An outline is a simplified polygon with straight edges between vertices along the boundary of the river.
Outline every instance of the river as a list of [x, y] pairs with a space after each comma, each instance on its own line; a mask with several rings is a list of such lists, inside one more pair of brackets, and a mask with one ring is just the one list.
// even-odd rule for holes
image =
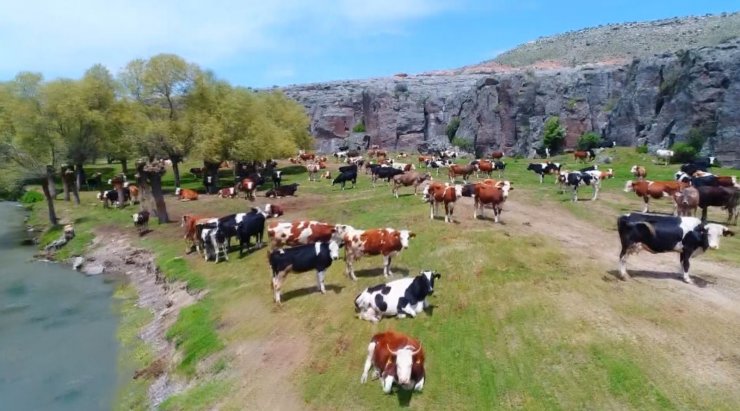
[[119, 344], [116, 337], [118, 319], [113, 298], [115, 282], [103, 276], [88, 277], [62, 265], [33, 261], [34, 247], [19, 245], [24, 237], [23, 210], [12, 203], [0, 202], [0, 409], [17, 411], [32, 410], [73, 410], [78, 411], [110, 409], [114, 399], [118, 375], [116, 367]]

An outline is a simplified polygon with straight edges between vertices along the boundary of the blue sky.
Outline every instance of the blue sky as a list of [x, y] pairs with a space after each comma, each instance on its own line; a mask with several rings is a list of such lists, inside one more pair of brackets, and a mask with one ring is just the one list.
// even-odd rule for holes
[[26, 0], [22, 1], [2, 0], [0, 15], [0, 81], [12, 79], [18, 72], [26, 70], [41, 72], [47, 80], [59, 77], [79, 78], [92, 64], [102, 63], [115, 74], [131, 59], [149, 57], [161, 52], [174, 53], [215, 72], [217, 76], [236, 85], [258, 87], [393, 75], [400, 72], [412, 73], [464, 66], [492, 58], [501, 52], [538, 37], [601, 24], [736, 11], [740, 6], [737, 1], [689, 0], [666, 1], [632, 0], [587, 1], [499, 0], [266, 0], [256, 1], [212, 0], [208, 1], [172, 0]]

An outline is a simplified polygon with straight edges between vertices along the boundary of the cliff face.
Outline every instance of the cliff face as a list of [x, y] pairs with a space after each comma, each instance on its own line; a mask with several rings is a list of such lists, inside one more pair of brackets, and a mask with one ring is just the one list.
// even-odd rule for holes
[[[305, 85], [285, 88], [284, 92], [304, 105], [311, 116], [312, 132], [317, 138], [319, 150], [327, 152], [348, 141], [356, 141], [368, 133], [373, 143], [389, 148], [412, 149], [424, 141], [448, 141], [445, 130], [453, 117], [461, 119], [457, 136], [471, 141], [484, 152], [499, 148], [510, 154], [529, 155], [533, 147], [540, 146], [544, 121], [550, 116], [558, 116], [567, 131], [566, 146], [573, 146], [581, 134], [593, 130], [605, 138], [627, 146], [645, 142], [652, 148], [665, 147], [686, 139], [692, 129], [708, 138], [703, 152], [717, 155], [723, 163], [740, 167], [740, 40], [736, 39], [716, 46], [647, 57], [620, 64], [593, 64], [572, 68], [503, 70], [495, 73], [422, 75]], [[353, 127], [364, 122], [365, 132], [353, 133]]]

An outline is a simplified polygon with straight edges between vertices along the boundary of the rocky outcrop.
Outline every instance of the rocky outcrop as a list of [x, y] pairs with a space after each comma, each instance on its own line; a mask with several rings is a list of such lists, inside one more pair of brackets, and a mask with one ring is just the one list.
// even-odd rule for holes
[[[684, 140], [692, 133], [706, 137], [704, 152], [717, 155], [723, 163], [740, 167], [740, 40], [736, 39], [716, 46], [647, 57], [620, 64], [591, 64], [572, 68], [503, 70], [495, 73], [452, 75], [422, 75], [295, 86], [283, 89], [286, 94], [303, 104], [310, 114], [312, 132], [317, 137], [319, 150], [327, 152], [348, 141], [360, 141], [364, 134], [371, 136], [371, 143], [394, 149], [415, 148], [421, 141], [447, 141], [445, 130], [453, 117], [461, 119], [457, 136], [472, 142], [479, 152], [501, 149], [510, 154], [529, 155], [533, 147], [541, 145], [543, 123], [549, 116], [558, 116], [567, 132], [566, 145], [573, 146], [581, 134], [587, 131], [599, 132], [604, 139], [628, 146], [644, 140], [652, 148], [665, 147]], [[365, 124], [365, 132], [352, 133], [359, 123]]]

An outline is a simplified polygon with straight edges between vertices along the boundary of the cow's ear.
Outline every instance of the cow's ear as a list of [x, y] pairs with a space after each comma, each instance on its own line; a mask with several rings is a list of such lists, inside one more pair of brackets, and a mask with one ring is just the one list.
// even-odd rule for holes
[[416, 235], [414, 232], [409, 232], [409, 238], [414, 238]]
[[723, 232], [723, 236], [734, 236], [735, 234], [734, 232], [728, 229], [725, 229]]
[[436, 272], [433, 274], [433, 278], [438, 279], [440, 279], [441, 278], [441, 274], [437, 272]]

